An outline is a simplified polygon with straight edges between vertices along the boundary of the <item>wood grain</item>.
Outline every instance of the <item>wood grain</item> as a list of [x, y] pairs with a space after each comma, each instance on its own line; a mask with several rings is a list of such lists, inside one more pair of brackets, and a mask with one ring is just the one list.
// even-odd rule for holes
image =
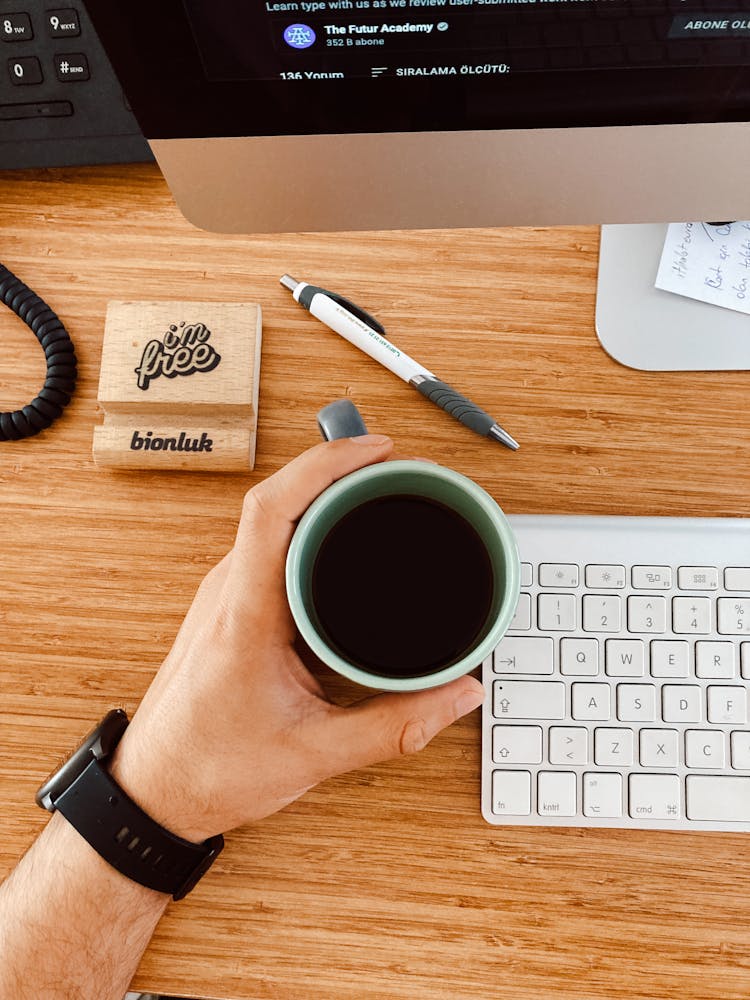
[[[235, 237], [198, 232], [182, 220], [156, 168], [140, 166], [1, 175], [2, 260], [57, 309], [77, 344], [81, 387], [61, 423], [31, 441], [3, 444], [0, 457], [2, 601], [0, 605], [0, 876], [6, 873], [46, 821], [33, 802], [35, 787], [92, 722], [115, 704], [133, 710], [169, 645], [202, 575], [229, 547], [245, 490], [316, 440], [315, 413], [325, 401], [349, 395], [372, 429], [393, 434], [403, 455], [419, 454], [455, 467], [487, 488], [508, 512], [746, 515], [750, 493], [748, 376], [745, 372], [654, 374], [626, 370], [600, 350], [593, 328], [598, 232], [591, 228]], [[638, 832], [489, 828], [479, 814], [479, 719], [477, 714], [444, 732], [423, 754], [331, 780], [261, 825], [233, 832], [215, 870], [188, 899], [170, 909], [142, 963], [134, 987], [190, 996], [285, 1000], [485, 1000], [664, 998], [739, 1000], [750, 995], [750, 880], [742, 836]], [[262, 303], [264, 324], [256, 469], [246, 476], [96, 470], [90, 458], [106, 301], [164, 298]], [[523, 445], [516, 455], [470, 434], [302, 311], [277, 281], [284, 271], [346, 293], [382, 320], [396, 344], [491, 411]], [[29, 331], [5, 310], [1, 315], [0, 396], [6, 409], [30, 400], [44, 376], [43, 356]], [[322, 675], [335, 697], [354, 697], [346, 682]]]

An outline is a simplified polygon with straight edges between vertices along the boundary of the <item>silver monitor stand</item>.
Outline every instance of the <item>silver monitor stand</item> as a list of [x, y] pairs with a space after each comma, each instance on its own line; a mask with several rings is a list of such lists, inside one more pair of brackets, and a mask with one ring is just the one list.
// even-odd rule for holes
[[596, 305], [596, 331], [602, 346], [617, 361], [632, 368], [657, 371], [698, 370], [750, 370], [750, 316], [656, 289], [654, 283], [666, 234], [666, 225], [629, 225], [602, 226]]

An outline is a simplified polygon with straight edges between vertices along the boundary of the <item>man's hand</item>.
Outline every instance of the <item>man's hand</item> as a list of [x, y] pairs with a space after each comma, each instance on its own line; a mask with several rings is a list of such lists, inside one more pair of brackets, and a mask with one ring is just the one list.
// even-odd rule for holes
[[275, 812], [327, 777], [420, 749], [440, 730], [482, 703], [482, 684], [466, 676], [442, 687], [414, 693], [375, 695], [345, 709], [331, 703], [294, 650], [295, 628], [286, 599], [284, 573], [286, 553], [297, 521], [312, 501], [334, 481], [366, 465], [387, 460], [392, 450], [392, 441], [376, 434], [317, 445], [248, 492], [233, 549], [204, 579], [173, 646], [122, 739], [111, 768], [114, 777], [141, 807], [170, 831], [196, 842]]

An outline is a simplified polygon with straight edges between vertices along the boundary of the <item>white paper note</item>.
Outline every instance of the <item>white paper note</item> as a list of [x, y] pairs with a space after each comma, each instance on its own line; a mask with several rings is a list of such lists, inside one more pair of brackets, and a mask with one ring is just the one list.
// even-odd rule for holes
[[741, 312], [750, 315], [750, 221], [737, 221], [720, 225], [698, 222], [675, 223], [669, 225], [655, 284], [657, 288]]

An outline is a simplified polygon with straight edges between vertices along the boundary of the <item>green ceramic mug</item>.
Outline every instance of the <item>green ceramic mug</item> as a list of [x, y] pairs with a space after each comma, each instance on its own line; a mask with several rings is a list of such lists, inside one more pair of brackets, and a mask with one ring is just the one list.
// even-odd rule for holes
[[[396, 460], [365, 467], [334, 483], [312, 503], [298, 524], [289, 549], [286, 564], [286, 589], [291, 612], [301, 635], [311, 650], [333, 670], [363, 685], [383, 690], [408, 691], [441, 685], [473, 670], [486, 658], [506, 632], [514, 614], [520, 590], [520, 562], [515, 538], [505, 515], [493, 499], [472, 480], [444, 466], [413, 460]], [[337, 644], [327, 631], [318, 612], [320, 605], [313, 585], [322, 546], [344, 518], [378, 498], [418, 498], [446, 511], [454, 519], [458, 513], [487, 555], [487, 590], [481, 613], [482, 619], [466, 647], [456, 650], [436, 667], [410, 676], [407, 668], [394, 677], [389, 670], [382, 673]], [[349, 400], [340, 400], [321, 410], [317, 418], [324, 437], [330, 439], [368, 433], [358, 412]], [[355, 546], [351, 553], [351, 569], [332, 581], [337, 593], [327, 595], [328, 599], [350, 601], [369, 565], [359, 565]], [[407, 629], [408, 607], [389, 608], [389, 615], [382, 615], [389, 602], [387, 592], [371, 608], [383, 628]], [[451, 580], [451, 566], [448, 562], [440, 579]], [[435, 587], [433, 567], [430, 585]], [[400, 641], [394, 632], [393, 643]]]

